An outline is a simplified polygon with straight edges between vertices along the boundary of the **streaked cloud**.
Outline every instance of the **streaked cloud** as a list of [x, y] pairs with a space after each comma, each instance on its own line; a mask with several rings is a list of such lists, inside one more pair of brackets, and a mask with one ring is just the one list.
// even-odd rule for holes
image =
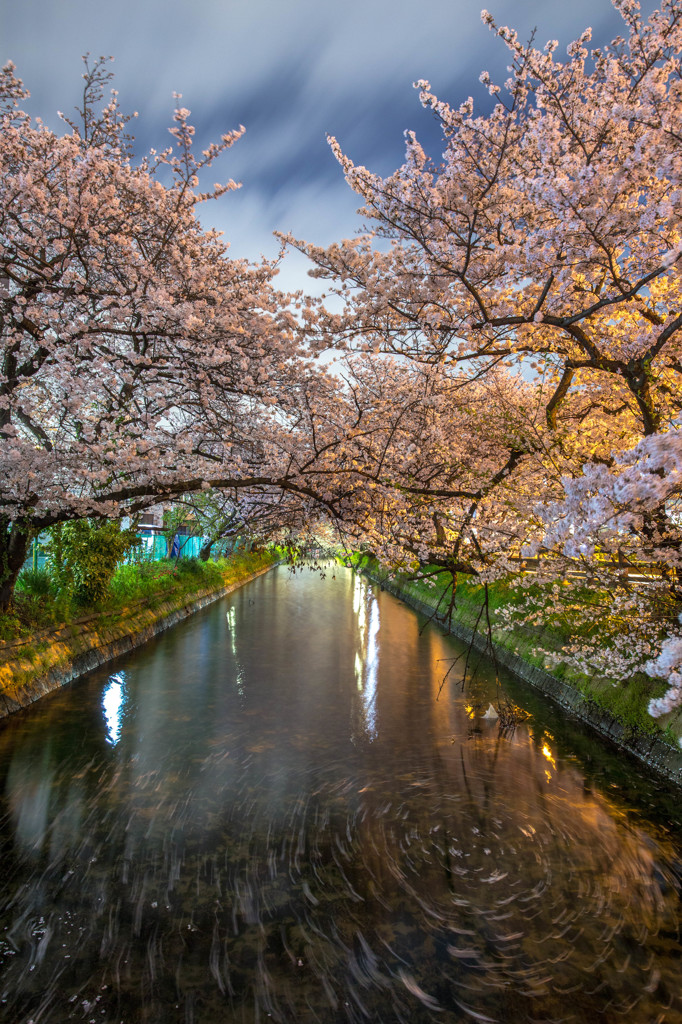
[[[506, 76], [507, 50], [480, 22], [479, 4], [464, 0], [435, 0], [427, 5], [391, 0], [195, 0], [191, 6], [181, 0], [23, 0], [2, 5], [0, 16], [0, 60], [12, 59], [33, 96], [27, 108], [56, 128], [56, 109], [70, 111], [79, 100], [81, 53], [112, 55], [122, 107], [140, 114], [135, 126], [139, 149], [167, 146], [174, 92], [180, 92], [196, 126], [199, 146], [243, 122], [248, 132], [212, 173], [211, 180], [240, 179], [245, 187], [204, 211], [204, 222], [225, 230], [235, 255], [276, 254], [277, 246], [269, 234], [276, 227], [322, 243], [351, 235], [357, 227], [356, 202], [326, 144], [326, 132], [336, 135], [351, 157], [385, 174], [402, 161], [404, 129], [413, 129], [431, 152], [439, 153], [439, 137], [434, 118], [420, 107], [411, 82], [425, 76], [442, 97], [457, 103], [470, 94], [484, 106], [488, 96], [477, 81], [483, 68], [499, 81]], [[620, 32], [620, 20], [607, 0], [574, 0], [570, 5], [556, 0], [486, 0], [498, 23], [513, 25], [524, 39], [537, 27], [536, 43], [558, 37], [563, 48], [590, 23], [599, 42]]]

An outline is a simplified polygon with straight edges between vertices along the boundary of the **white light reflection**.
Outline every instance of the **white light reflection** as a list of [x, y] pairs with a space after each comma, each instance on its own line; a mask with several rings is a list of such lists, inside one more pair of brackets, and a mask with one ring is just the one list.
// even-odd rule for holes
[[376, 701], [378, 666], [379, 655], [377, 637], [380, 625], [379, 608], [377, 599], [373, 597], [371, 606], [368, 630], [366, 665], [365, 688], [363, 694], [363, 701], [367, 733], [372, 740], [377, 736], [376, 714]]
[[380, 627], [379, 604], [370, 587], [362, 580], [356, 576], [354, 581], [353, 598], [353, 611], [357, 617], [358, 639], [358, 647], [355, 653], [354, 668], [357, 690], [360, 697], [359, 709], [361, 713], [363, 731], [370, 740], [375, 739], [378, 733], [376, 702], [377, 695], [379, 652], [378, 635]]
[[236, 671], [236, 679], [237, 691], [242, 698], [244, 694], [244, 687], [242, 669], [238, 658], [235, 640], [236, 624], [236, 612], [234, 604], [226, 614], [230, 637], [231, 648], [234, 659]]
[[103, 712], [107, 729], [107, 741], [114, 747], [120, 738], [122, 713], [125, 696], [125, 673], [121, 672], [111, 677], [102, 695], [102, 702]]
[[354, 665], [356, 683], [358, 692], [362, 692], [363, 686], [363, 661], [362, 654], [364, 653], [365, 643], [366, 612], [363, 599], [364, 595], [364, 590], [363, 583], [356, 574], [354, 582], [353, 599], [353, 611], [357, 615], [359, 638], [359, 650], [356, 651]]

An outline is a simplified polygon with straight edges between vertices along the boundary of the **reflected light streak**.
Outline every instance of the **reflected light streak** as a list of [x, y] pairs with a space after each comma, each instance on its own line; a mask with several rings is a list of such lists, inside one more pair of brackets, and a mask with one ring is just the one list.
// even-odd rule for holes
[[362, 659], [359, 652], [355, 652], [354, 669], [358, 692], [361, 692], [363, 688], [363, 666]]
[[556, 761], [553, 755], [552, 751], [546, 743], [542, 746], [542, 752], [545, 757], [550, 763], [556, 771]]
[[107, 742], [115, 746], [120, 738], [122, 714], [125, 695], [125, 673], [121, 672], [112, 676], [102, 694], [102, 706], [107, 732]]
[[377, 736], [376, 714], [376, 701], [378, 666], [379, 655], [377, 637], [380, 625], [379, 606], [375, 597], [371, 605], [367, 643], [365, 687], [363, 695], [363, 701], [367, 733], [372, 740]]
[[236, 671], [236, 682], [237, 690], [240, 696], [244, 696], [244, 686], [242, 668], [238, 658], [235, 640], [236, 624], [236, 615], [235, 606], [232, 605], [226, 615], [230, 636], [231, 649], [234, 659]]
[[380, 626], [379, 604], [370, 587], [356, 576], [353, 589], [353, 612], [357, 616], [358, 644], [354, 659], [354, 673], [358, 692], [361, 696], [362, 728], [371, 741], [377, 737], [376, 703], [378, 676], [379, 651], [377, 638]]
[[[551, 750], [546, 742], [542, 748], [542, 753], [552, 766], [556, 772], [556, 762]], [[552, 776], [550, 771], [546, 768], [545, 773], [547, 783], [551, 782]]]
[[361, 646], [364, 646], [364, 636], [366, 624], [366, 611], [364, 599], [365, 595], [362, 581], [356, 578], [353, 597], [353, 609], [358, 618], [358, 626], [361, 636]]
[[354, 614], [358, 615], [362, 606], [362, 582], [360, 579], [358, 574], [354, 574], [353, 599], [353, 610]]
[[362, 582], [356, 574], [354, 581], [353, 594], [353, 612], [357, 617], [359, 637], [359, 650], [356, 652], [354, 662], [354, 671], [358, 693], [363, 690], [363, 660], [365, 644], [365, 636], [366, 614], [363, 598], [363, 587]]

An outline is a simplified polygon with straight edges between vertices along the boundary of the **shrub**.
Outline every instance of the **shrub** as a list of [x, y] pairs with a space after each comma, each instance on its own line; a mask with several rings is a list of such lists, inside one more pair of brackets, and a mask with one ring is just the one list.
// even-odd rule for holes
[[133, 564], [123, 564], [118, 566], [111, 580], [109, 589], [114, 598], [123, 602], [130, 601], [144, 594], [146, 581], [142, 571], [145, 566]]
[[177, 562], [177, 571], [182, 576], [191, 576], [199, 578], [204, 575], [204, 565], [209, 563], [203, 563], [195, 558], [180, 558]]
[[16, 615], [12, 613], [0, 613], [0, 642], [4, 643], [8, 643], [16, 639], [26, 632], [26, 629]]
[[39, 598], [47, 597], [53, 590], [53, 583], [49, 571], [45, 568], [38, 568], [36, 569], [23, 569], [18, 578], [16, 587], [19, 593], [24, 593], [32, 597]]
[[72, 594], [79, 604], [91, 604], [104, 600], [119, 563], [137, 540], [134, 531], [121, 529], [120, 522], [107, 520], [101, 521], [82, 519], [52, 528], [48, 550], [48, 557], [51, 572], [59, 591]]

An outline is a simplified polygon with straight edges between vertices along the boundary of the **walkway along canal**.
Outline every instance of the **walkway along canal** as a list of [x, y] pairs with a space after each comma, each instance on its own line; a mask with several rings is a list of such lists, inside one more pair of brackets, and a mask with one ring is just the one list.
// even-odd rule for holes
[[410, 1022], [539, 1022], [680, 1024], [682, 818], [678, 795], [653, 782], [512, 678], [504, 679], [506, 693], [532, 716], [507, 735], [482, 714], [496, 695], [492, 672], [482, 663], [463, 691], [456, 668], [436, 700], [444, 675], [463, 647], [424, 621], [400, 601], [348, 570], [329, 568], [326, 578], [278, 567], [128, 656], [102, 668], [0, 723], [2, 878], [0, 885], [0, 1021], [17, 1024], [89, 1021], [109, 1024]]

